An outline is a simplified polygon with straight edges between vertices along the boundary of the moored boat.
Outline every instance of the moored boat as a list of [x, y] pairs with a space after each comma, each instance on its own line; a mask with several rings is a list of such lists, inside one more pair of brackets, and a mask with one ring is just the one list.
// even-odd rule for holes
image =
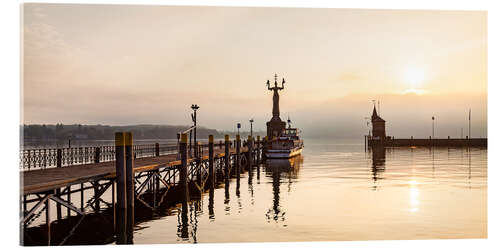
[[283, 133], [278, 137], [276, 137], [269, 141], [269, 145], [266, 151], [266, 157], [271, 159], [282, 158], [290, 158], [301, 154], [302, 150], [304, 146], [302, 141], [299, 136], [300, 131], [296, 128], [292, 128], [290, 118], [288, 120], [289, 127], [285, 129]]

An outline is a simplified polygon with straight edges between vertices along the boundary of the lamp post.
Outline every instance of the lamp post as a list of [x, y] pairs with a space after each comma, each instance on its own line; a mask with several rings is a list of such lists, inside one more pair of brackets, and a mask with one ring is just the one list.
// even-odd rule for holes
[[469, 129], [468, 134], [468, 139], [471, 139], [471, 110], [469, 107], [469, 115], [468, 120], [469, 124], [468, 124], [469, 126], [468, 131]]
[[435, 118], [436, 117], [432, 116], [432, 137], [434, 140], [434, 122]]
[[364, 117], [365, 121], [366, 119], [366, 123], [368, 130], [368, 135], [372, 134], [370, 132], [370, 126], [369, 128], [370, 121], [370, 117]]
[[241, 127], [241, 123], [237, 123], [237, 130], [238, 130], [237, 134], [239, 135], [241, 133], [239, 132]]
[[191, 109], [192, 109], [194, 113], [192, 115], [191, 113], [193, 124], [194, 122], [194, 144], [196, 148], [195, 151], [195, 156], [197, 156], [197, 149], [198, 151], [197, 144], [197, 125], [197, 111], [199, 108], [200, 107], [196, 104], [192, 104]]
[[253, 123], [254, 121], [252, 117], [249, 121], [251, 126], [250, 135], [253, 139]]

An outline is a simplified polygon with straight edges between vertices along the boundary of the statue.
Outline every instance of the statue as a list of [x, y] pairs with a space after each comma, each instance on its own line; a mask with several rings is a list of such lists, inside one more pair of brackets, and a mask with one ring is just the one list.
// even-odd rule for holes
[[283, 90], [284, 88], [285, 79], [283, 77], [282, 82], [282, 86], [280, 87], [278, 87], [277, 82], [277, 74], [275, 74], [275, 80], [274, 87], [272, 87], [271, 89], [269, 79], [267, 82], [268, 90], [273, 91], [273, 107], [272, 116], [273, 114], [272, 120], [277, 120], [281, 121], [280, 117], [279, 104], [279, 96], [278, 92], [279, 90]]
[[279, 136], [284, 132], [286, 125], [287, 124], [280, 119], [279, 100], [279, 96], [278, 91], [283, 90], [284, 88], [285, 79], [283, 77], [282, 82], [282, 86], [280, 87], [278, 86], [277, 79], [278, 77], [276, 73], [275, 76], [275, 80], [274, 87], [271, 87], [270, 84], [269, 79], [266, 84], [267, 84], [268, 90], [273, 91], [273, 102], [272, 117], [270, 121], [266, 123], [267, 127], [267, 134], [268, 138], [271, 138]]

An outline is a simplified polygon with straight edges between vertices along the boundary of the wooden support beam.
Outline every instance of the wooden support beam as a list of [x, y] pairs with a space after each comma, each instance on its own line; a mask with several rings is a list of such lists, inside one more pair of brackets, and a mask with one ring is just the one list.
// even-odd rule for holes
[[[68, 203], [72, 204], [71, 203], [71, 186], [70, 184], [67, 188], [67, 199]], [[71, 215], [71, 211], [68, 207], [67, 209], [67, 216], [70, 217]]]
[[45, 216], [46, 220], [47, 238], [47, 245], [50, 246], [51, 244], [51, 233], [50, 212], [50, 208], [49, 199], [48, 199], [46, 200], [45, 201], [46, 213]]

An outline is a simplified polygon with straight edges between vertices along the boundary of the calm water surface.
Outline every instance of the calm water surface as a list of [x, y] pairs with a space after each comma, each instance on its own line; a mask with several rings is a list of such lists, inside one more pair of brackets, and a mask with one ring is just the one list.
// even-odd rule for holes
[[302, 156], [291, 161], [270, 162], [243, 174], [238, 184], [236, 179], [232, 179], [228, 185], [214, 190], [213, 195], [206, 191], [201, 200], [190, 202], [186, 211], [187, 217], [183, 222], [181, 205], [168, 210], [170, 215], [137, 224], [133, 237], [136, 244], [171, 243], [238, 242], [315, 241], [352, 240], [378, 240], [456, 238], [487, 238], [487, 149], [412, 148], [382, 149], [365, 152], [363, 142], [358, 141], [347, 143], [306, 140]]

